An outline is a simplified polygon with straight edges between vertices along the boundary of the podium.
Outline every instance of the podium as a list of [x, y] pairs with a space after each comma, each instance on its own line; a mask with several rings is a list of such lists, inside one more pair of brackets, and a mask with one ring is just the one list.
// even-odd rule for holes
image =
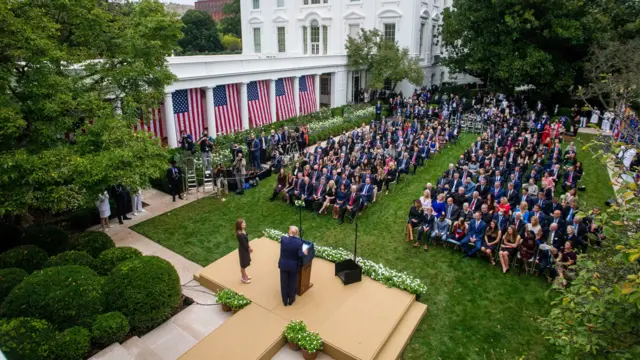
[[310, 289], [313, 285], [310, 281], [312, 266], [312, 262], [315, 255], [315, 248], [313, 243], [302, 240], [304, 244], [309, 246], [307, 255], [303, 257], [301, 266], [298, 273], [298, 277], [296, 289], [297, 289], [297, 295], [300, 296]]

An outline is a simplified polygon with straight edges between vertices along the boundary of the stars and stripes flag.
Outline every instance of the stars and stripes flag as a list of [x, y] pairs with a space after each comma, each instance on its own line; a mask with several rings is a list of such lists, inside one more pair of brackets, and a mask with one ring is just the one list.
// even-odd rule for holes
[[303, 76], [299, 78], [299, 85], [300, 107], [300, 114], [308, 114], [316, 111], [317, 109], [315, 91], [314, 76]]
[[201, 136], [206, 125], [205, 109], [204, 106], [202, 89], [198, 88], [193, 89], [183, 90], [177, 90], [172, 94], [174, 119], [176, 123], [177, 138], [180, 138], [179, 134], [184, 130], [195, 138], [197, 138]]
[[249, 121], [249, 125], [252, 127], [256, 127], [266, 125], [272, 122], [269, 98], [269, 86], [268, 81], [253, 81], [248, 83], [247, 88], [247, 94]]
[[148, 124], [145, 124], [144, 119], [140, 118], [134, 128], [134, 131], [138, 131], [142, 130], [147, 131], [152, 133], [154, 137], [162, 139], [166, 136], [165, 134], [163, 117], [164, 115], [164, 106], [161, 105], [159, 108], [149, 110], [151, 114], [151, 118]]
[[242, 124], [239, 106], [239, 84], [228, 84], [214, 87], [214, 107], [216, 126], [217, 134], [229, 134], [242, 129]]
[[280, 121], [288, 119], [296, 116], [295, 101], [294, 97], [293, 80], [292, 78], [282, 78], [277, 80], [276, 81], [276, 108], [277, 120]]

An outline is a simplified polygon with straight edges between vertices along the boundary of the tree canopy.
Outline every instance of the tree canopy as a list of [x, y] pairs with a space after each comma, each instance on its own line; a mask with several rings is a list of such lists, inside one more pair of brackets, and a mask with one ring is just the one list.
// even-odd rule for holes
[[634, 0], [542, 0], [524, 3], [520, 0], [454, 0], [452, 9], [444, 10], [443, 41], [448, 50], [448, 55], [443, 63], [455, 72], [467, 73], [481, 79], [494, 88], [512, 90], [515, 86], [530, 84], [541, 90], [566, 92], [571, 85], [583, 83], [582, 70], [583, 61], [593, 45], [608, 38], [620, 36], [633, 37], [637, 32], [639, 2]]
[[230, 34], [241, 39], [242, 35], [241, 26], [241, 21], [240, 0], [233, 0], [233, 1], [223, 6], [223, 13], [225, 16], [221, 21], [221, 31], [225, 34]]
[[47, 0], [8, 0], [0, 2], [0, 49], [0, 124], [0, 215], [26, 214], [33, 211], [60, 212], [94, 204], [98, 195], [111, 185], [120, 183], [133, 189], [148, 186], [150, 177], [159, 177], [166, 165], [166, 153], [157, 139], [151, 139], [149, 132], [133, 132], [133, 126], [141, 116], [148, 121], [150, 109], [158, 106], [165, 89], [174, 79], [166, 64], [166, 57], [174, 50], [181, 35], [179, 20], [166, 12], [162, 4], [156, 0], [144, 0], [134, 3], [110, 3], [92, 0]]
[[408, 48], [401, 48], [395, 43], [391, 41], [385, 40], [383, 35], [379, 30], [375, 29], [370, 30], [362, 29], [356, 38], [349, 37], [345, 47], [347, 51], [348, 61], [348, 67], [355, 70], [366, 69], [370, 77], [370, 81], [366, 84], [371, 88], [376, 89], [383, 89], [385, 80], [391, 81], [393, 89], [399, 81], [406, 79], [411, 83], [420, 86], [424, 81], [424, 73], [417, 58], [410, 56]]
[[188, 10], [181, 18], [184, 25], [182, 31], [184, 35], [178, 42], [184, 52], [220, 52], [223, 48], [219, 37], [217, 24], [207, 12], [196, 10]]

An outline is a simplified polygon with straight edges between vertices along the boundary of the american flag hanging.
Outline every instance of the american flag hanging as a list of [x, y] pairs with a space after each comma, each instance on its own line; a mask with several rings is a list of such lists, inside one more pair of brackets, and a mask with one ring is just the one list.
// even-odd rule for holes
[[295, 104], [293, 86], [293, 78], [285, 78], [276, 80], [276, 106], [277, 120], [280, 121], [288, 119], [296, 116]]
[[183, 129], [189, 134], [191, 134], [195, 139], [201, 136], [206, 125], [205, 111], [204, 107], [202, 90], [199, 87], [194, 89], [182, 90], [177, 90], [172, 94], [174, 118], [176, 122], [177, 138], [181, 138], [179, 135]]
[[214, 105], [217, 134], [228, 134], [242, 129], [242, 124], [239, 106], [239, 91], [238, 84], [229, 84], [225, 85], [217, 86], [214, 89]]
[[249, 123], [251, 127], [256, 127], [266, 125], [272, 122], [269, 97], [268, 81], [251, 81], [247, 86], [248, 111], [249, 115]]
[[134, 128], [134, 131], [138, 131], [142, 130], [147, 131], [152, 133], [154, 137], [161, 139], [165, 138], [164, 124], [163, 120], [164, 112], [164, 106], [161, 105], [159, 108], [149, 110], [151, 114], [151, 119], [148, 124], [145, 124], [142, 118], [139, 119], [138, 122]]
[[315, 93], [315, 89], [314, 78], [311, 76], [303, 76], [299, 78], [300, 112], [302, 114], [308, 114], [316, 111], [317, 109]]

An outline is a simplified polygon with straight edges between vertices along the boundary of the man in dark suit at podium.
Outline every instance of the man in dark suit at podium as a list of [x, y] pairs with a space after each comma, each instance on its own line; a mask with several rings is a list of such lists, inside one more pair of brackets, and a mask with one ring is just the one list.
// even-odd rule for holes
[[280, 258], [278, 264], [280, 271], [281, 293], [284, 306], [290, 306], [295, 302], [298, 274], [303, 256], [307, 254], [307, 250], [303, 250], [303, 242], [299, 237], [299, 232], [298, 228], [294, 226], [289, 226], [288, 236], [281, 236]]

